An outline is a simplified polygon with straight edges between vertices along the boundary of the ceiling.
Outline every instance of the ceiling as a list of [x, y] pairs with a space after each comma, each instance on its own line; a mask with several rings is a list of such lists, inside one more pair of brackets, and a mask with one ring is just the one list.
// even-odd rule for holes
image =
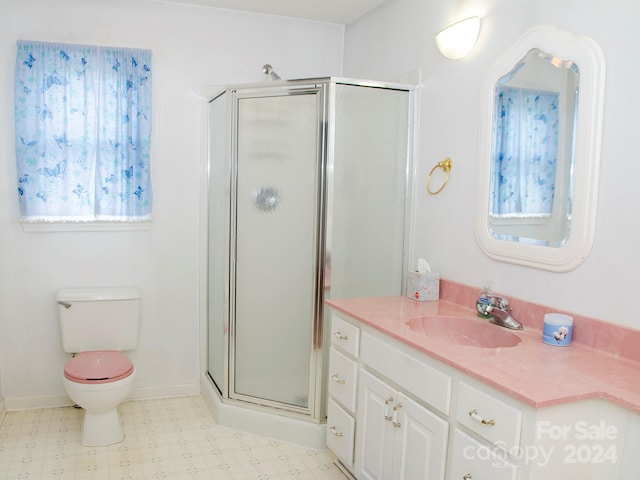
[[350, 23], [385, 1], [386, 0], [171, 0], [178, 3], [202, 5], [235, 10], [301, 18], [326, 22], [344, 24]]

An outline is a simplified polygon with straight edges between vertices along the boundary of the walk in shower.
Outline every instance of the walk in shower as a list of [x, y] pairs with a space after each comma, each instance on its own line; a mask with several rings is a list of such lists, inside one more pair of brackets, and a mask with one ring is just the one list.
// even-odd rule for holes
[[410, 142], [413, 91], [407, 86], [324, 78], [290, 81], [273, 81], [227, 88], [209, 102], [207, 311], [208, 343], [207, 369], [223, 403], [320, 423], [325, 419], [326, 351], [329, 318], [323, 303], [328, 298], [401, 294], [406, 273], [406, 230], [409, 206]]

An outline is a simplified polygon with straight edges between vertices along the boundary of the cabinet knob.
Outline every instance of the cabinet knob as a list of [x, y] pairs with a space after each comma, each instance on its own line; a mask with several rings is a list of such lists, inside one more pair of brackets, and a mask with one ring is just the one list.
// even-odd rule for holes
[[333, 334], [340, 340], [348, 340], [348, 336], [343, 334], [339, 331], [337, 331]]
[[332, 380], [339, 384], [345, 384], [346, 382], [345, 380], [340, 378], [337, 374], [335, 374], [331, 376]]
[[493, 419], [489, 420], [485, 420], [482, 416], [478, 414], [477, 410], [474, 409], [469, 412], [468, 413], [470, 417], [479, 422], [485, 425], [491, 426], [495, 426], [495, 422]]
[[329, 429], [329, 430], [334, 436], [341, 437], [343, 436], [343, 433], [337, 431], [335, 426], [331, 426]]
[[462, 480], [472, 480], [472, 475], [469, 473], [465, 475], [462, 478]]

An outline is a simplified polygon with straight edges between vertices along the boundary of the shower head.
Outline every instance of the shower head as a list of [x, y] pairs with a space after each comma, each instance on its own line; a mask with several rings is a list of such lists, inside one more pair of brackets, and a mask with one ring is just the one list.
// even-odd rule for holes
[[266, 75], [272, 80], [279, 80], [281, 79], [273, 70], [272, 66], [268, 64], [264, 64], [262, 68], [262, 72]]

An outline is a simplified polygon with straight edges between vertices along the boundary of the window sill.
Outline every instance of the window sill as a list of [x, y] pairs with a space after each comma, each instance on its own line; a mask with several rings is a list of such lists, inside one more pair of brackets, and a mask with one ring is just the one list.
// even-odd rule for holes
[[115, 222], [94, 221], [90, 222], [20, 222], [24, 232], [84, 232], [107, 231], [146, 231], [151, 229], [151, 221], [135, 222]]

